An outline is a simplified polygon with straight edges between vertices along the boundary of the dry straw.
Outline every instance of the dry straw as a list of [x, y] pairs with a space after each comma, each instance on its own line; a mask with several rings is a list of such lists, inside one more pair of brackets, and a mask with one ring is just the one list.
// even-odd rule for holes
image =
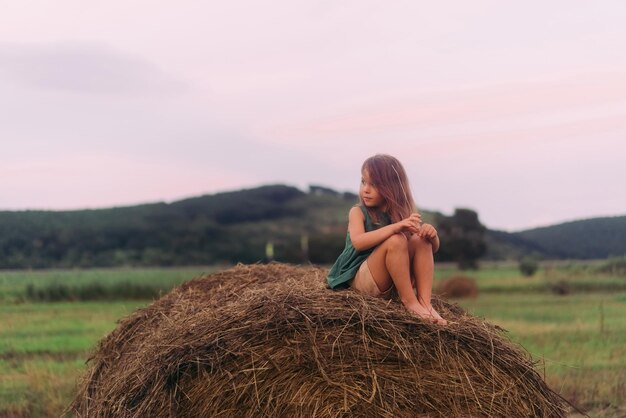
[[445, 299], [453, 298], [457, 299], [464, 298], [476, 298], [478, 294], [478, 287], [475, 279], [463, 276], [453, 276], [442, 281], [438, 284], [436, 291], [439, 296]]
[[325, 269], [313, 267], [298, 267], [275, 263], [267, 265], [237, 266], [232, 269], [187, 282], [155, 302], [123, 319], [112, 333], [102, 340], [90, 359], [88, 371], [70, 408], [75, 415], [85, 417], [250, 417], [347, 416], [370, 417], [476, 417], [480, 416], [533, 417], [558, 417], [567, 415], [569, 404], [546, 385], [525, 351], [508, 341], [498, 327], [466, 314], [457, 306], [435, 299], [436, 308], [452, 323], [446, 326], [430, 324], [411, 316], [397, 301], [387, 301], [359, 295], [349, 290], [333, 291], [325, 287]]

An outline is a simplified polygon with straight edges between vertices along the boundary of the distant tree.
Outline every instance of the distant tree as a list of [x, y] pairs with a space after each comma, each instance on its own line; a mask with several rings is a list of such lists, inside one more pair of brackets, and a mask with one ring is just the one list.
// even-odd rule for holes
[[485, 234], [486, 228], [481, 224], [475, 211], [469, 209], [457, 208], [452, 216], [447, 216], [440, 214], [436, 214], [435, 220], [441, 243], [441, 247], [439, 251], [436, 255], [437, 260], [442, 261], [456, 261], [460, 269], [477, 269], [478, 259], [486, 253]]
[[309, 193], [312, 194], [319, 195], [323, 195], [338, 196], [339, 194], [338, 192], [333, 189], [319, 185], [309, 185]]
[[538, 269], [539, 265], [536, 259], [532, 257], [525, 257], [520, 260], [519, 265], [519, 269], [523, 276], [529, 277], [535, 274]]

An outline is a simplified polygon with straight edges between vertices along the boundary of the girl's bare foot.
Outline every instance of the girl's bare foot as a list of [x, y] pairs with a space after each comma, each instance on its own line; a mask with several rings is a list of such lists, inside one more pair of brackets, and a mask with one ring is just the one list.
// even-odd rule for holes
[[436, 323], [442, 325], [446, 325], [447, 321], [443, 318], [440, 315], [432, 306], [433, 305], [428, 305], [424, 307], [434, 319]]
[[440, 316], [437, 311], [435, 311], [432, 307], [428, 308], [418, 303], [414, 305], [407, 305], [406, 308], [411, 312], [415, 314], [421, 318], [434, 323], [441, 325], [446, 325], [447, 321]]

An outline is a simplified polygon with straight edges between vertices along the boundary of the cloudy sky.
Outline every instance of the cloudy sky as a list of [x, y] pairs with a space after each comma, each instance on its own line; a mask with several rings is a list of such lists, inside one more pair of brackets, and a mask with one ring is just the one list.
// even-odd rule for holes
[[285, 183], [305, 189], [313, 183], [341, 190], [357, 191], [362, 160], [375, 153], [395, 154], [407, 168], [418, 207], [451, 213], [456, 206], [474, 208], [488, 227], [515, 230], [593, 216], [626, 215], [626, 4], [622, 0], [584, 1], [569, 0], [533, 1], [292, 1], [126, 1], [0, 0], [0, 210], [96, 208], [175, 199], [272, 183]]

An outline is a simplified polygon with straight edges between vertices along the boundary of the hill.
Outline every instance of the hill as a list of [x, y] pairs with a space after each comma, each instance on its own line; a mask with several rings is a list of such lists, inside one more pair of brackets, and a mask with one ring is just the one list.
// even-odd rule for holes
[[168, 203], [160, 202], [135, 206], [73, 211], [0, 211], [0, 268], [88, 267], [93, 266], [209, 264], [223, 262], [254, 262], [264, 259], [266, 242], [273, 242], [276, 259], [295, 262], [302, 261], [301, 238], [307, 234], [312, 257], [319, 255], [315, 251], [337, 251], [336, 247], [326, 245], [329, 236], [341, 235], [340, 246], [345, 238], [347, 211], [358, 199], [353, 193], [340, 193], [314, 186], [306, 193], [296, 188], [282, 185], [269, 185], [258, 188], [201, 196]]
[[[72, 211], [0, 211], [0, 269], [26, 268], [158, 265], [162, 266], [243, 262], [252, 263], [264, 259], [267, 243], [272, 243], [276, 260], [299, 263], [308, 260], [315, 263], [331, 263], [344, 246], [348, 209], [358, 201], [354, 193], [342, 193], [320, 186], [311, 186], [308, 193], [286, 185], [270, 185], [257, 188], [200, 196], [169, 203], [160, 202], [134, 206]], [[529, 253], [544, 258], [602, 258], [626, 253], [626, 217], [592, 219], [513, 233], [486, 230], [487, 259], [516, 259]], [[466, 239], [464, 246], [446, 245], [445, 229], [458, 230], [449, 220], [478, 217], [472, 210], [461, 210], [449, 217], [436, 212], [422, 211], [424, 220], [439, 226], [442, 237], [442, 249], [477, 248]], [[455, 259], [443, 250], [436, 255], [439, 261]], [[451, 231], [447, 239], [458, 238]]]
[[[341, 251], [345, 241], [348, 210], [358, 201], [357, 195], [348, 192], [342, 193], [320, 186], [310, 186], [308, 193], [286, 185], [269, 185], [256, 188], [201, 196], [168, 203], [160, 202], [134, 206], [72, 211], [0, 211], [0, 268], [9, 269], [63, 267], [92, 267], [157, 265], [162, 266], [245, 262], [252, 263], [265, 259], [267, 244], [272, 242], [275, 260], [298, 263], [306, 261], [317, 263], [331, 263]], [[423, 219], [434, 223], [435, 214], [423, 210]]]
[[513, 233], [491, 230], [487, 232], [488, 258], [495, 259], [517, 259], [525, 255], [530, 255], [552, 259], [600, 259], [615, 256], [622, 256], [626, 254], [626, 216], [617, 216], [615, 217], [603, 217], [580, 220], [544, 227], [531, 229]]

